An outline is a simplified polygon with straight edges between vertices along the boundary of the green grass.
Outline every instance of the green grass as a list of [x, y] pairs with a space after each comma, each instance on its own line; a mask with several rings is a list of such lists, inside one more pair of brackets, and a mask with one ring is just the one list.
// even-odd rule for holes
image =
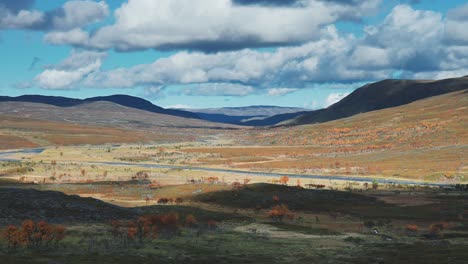
[[267, 222], [264, 224], [267, 224], [275, 227], [279, 229], [279, 230], [286, 231], [294, 232], [311, 235], [326, 235], [324, 236], [333, 235], [340, 235], [340, 233], [335, 231], [324, 228], [297, 225], [281, 222]]
[[441, 241], [436, 242], [420, 242], [412, 244], [392, 243], [366, 245], [366, 246], [359, 250], [355, 250], [350, 256], [343, 256], [338, 259], [347, 263], [386, 263], [401, 263], [424, 264], [430, 263], [447, 264], [460, 264], [465, 263], [468, 258], [468, 252], [466, 249], [466, 245], [453, 245], [447, 242]]
[[6, 251], [4, 247], [0, 253], [0, 258], [8, 263], [112, 263], [116, 264], [123, 263], [229, 263], [320, 263], [320, 253], [332, 256], [335, 249], [322, 249], [310, 247], [310, 241], [302, 239], [281, 239], [267, 238], [236, 232], [219, 230], [215, 231], [205, 231], [199, 236], [188, 230], [184, 230], [181, 236], [168, 239], [162, 239], [148, 240], [141, 244], [136, 242], [125, 245], [118, 242], [107, 233], [103, 232], [101, 227], [91, 226], [87, 228], [94, 228], [102, 232], [97, 235], [91, 235], [83, 229], [69, 233], [69, 237], [57, 248], [52, 248], [42, 252], [27, 250], [21, 250], [15, 253]]

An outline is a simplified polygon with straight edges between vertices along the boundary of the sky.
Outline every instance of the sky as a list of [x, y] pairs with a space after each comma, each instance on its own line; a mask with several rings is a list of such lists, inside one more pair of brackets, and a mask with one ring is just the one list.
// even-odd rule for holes
[[315, 109], [329, 106], [363, 85], [388, 78], [407, 79], [441, 79], [468, 75], [468, 1], [459, 0], [188, 0], [68, 1], [0, 0], [0, 95], [16, 96], [26, 94], [38, 94], [81, 98], [115, 94], [125, 94], [142, 97], [164, 107], [204, 108], [211, 107], [261, 105], [291, 106]]

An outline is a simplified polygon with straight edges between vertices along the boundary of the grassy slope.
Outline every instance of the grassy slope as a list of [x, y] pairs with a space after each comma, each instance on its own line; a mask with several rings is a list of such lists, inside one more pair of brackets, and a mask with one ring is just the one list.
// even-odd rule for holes
[[295, 124], [310, 124], [320, 122], [325, 122], [347, 117], [361, 113], [403, 105], [418, 100], [461, 90], [468, 88], [468, 77], [455, 78], [433, 81], [403, 80], [385, 80], [363, 86], [335, 104], [327, 108], [311, 112], [296, 118], [288, 123]]
[[153, 113], [129, 108], [107, 102], [97, 102], [73, 107], [63, 108], [43, 104], [15, 102], [5, 102], [0, 104], [0, 149], [27, 148], [40, 146], [59, 145], [68, 145], [91, 144], [95, 145], [109, 143], [133, 143], [153, 141], [166, 142], [194, 140], [198, 135], [205, 135], [218, 132], [216, 128], [237, 128], [232, 125], [212, 123], [200, 120]]
[[[466, 160], [468, 149], [468, 92], [465, 90], [421, 100], [403, 106], [370, 112], [343, 119], [320, 124], [260, 130], [253, 130], [245, 135], [238, 135], [241, 140], [247, 141], [249, 145], [261, 145], [254, 147], [212, 148], [208, 149], [188, 149], [184, 151], [195, 153], [213, 153], [217, 163], [230, 164], [235, 167], [253, 169], [270, 169], [317, 174], [343, 174], [378, 175], [429, 180], [443, 180], [458, 175], [466, 175]], [[235, 162], [238, 157], [255, 160], [260, 158], [270, 160], [261, 162]]]
[[146, 141], [151, 139], [151, 137], [140, 132], [122, 129], [99, 126], [92, 126], [75, 124], [71, 123], [42, 120], [5, 115], [0, 115], [1, 122], [0, 133], [0, 149], [4, 149], [27, 148], [40, 146], [55, 145], [95, 144], [134, 142]]

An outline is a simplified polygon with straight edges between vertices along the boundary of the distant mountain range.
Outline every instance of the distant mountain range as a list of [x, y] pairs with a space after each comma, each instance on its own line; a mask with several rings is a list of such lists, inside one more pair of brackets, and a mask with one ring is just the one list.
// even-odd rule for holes
[[241, 125], [244, 125], [249, 122], [255, 120], [261, 120], [268, 117], [281, 114], [294, 113], [300, 112], [307, 111], [307, 109], [292, 107], [269, 106], [263, 105], [256, 106], [234, 107], [213, 108], [197, 109], [183, 109], [183, 110], [192, 112], [197, 114], [200, 118], [208, 121]]
[[135, 109], [147, 111], [160, 114], [174, 115], [175, 116], [190, 118], [195, 118], [199, 119], [198, 115], [191, 112], [173, 109], [167, 109], [157, 106], [146, 100], [138, 97], [123, 95], [117, 95], [94, 97], [83, 99], [78, 99], [72, 98], [51, 96], [35, 95], [24, 95], [16, 97], [0, 96], [0, 102], [20, 102], [39, 103], [62, 107], [69, 107], [76, 106], [88, 103], [103, 101], [104, 102], [110, 102]]
[[[448, 79], [435, 81], [427, 80], [385, 80], [369, 84], [357, 89], [345, 98], [325, 109], [310, 111], [302, 108], [270, 106], [255, 106], [196, 109], [166, 109], [155, 105], [144, 99], [126, 95], [116, 95], [96, 97], [84, 99], [37, 95], [25, 95], [16, 97], [0, 96], [0, 102], [14, 102], [37, 103], [67, 108], [90, 105], [97, 102], [107, 102], [138, 110], [166, 115], [165, 119], [173, 116], [221, 123], [250, 126], [297, 125], [326, 122], [351, 116], [361, 113], [403, 105], [425, 98], [461, 90], [468, 89], [468, 76]], [[180, 124], [183, 120], [178, 119], [176, 123]]]
[[215, 114], [222, 114], [232, 116], [258, 116], [258, 117], [262, 116], [266, 117], [280, 114], [298, 112], [303, 111], [307, 111], [308, 109], [293, 107], [272, 106], [266, 105], [253, 105], [255, 106], [233, 107], [211, 108], [206, 108], [192, 109], [194, 108], [186, 109], [182, 109], [184, 110], [198, 113]]

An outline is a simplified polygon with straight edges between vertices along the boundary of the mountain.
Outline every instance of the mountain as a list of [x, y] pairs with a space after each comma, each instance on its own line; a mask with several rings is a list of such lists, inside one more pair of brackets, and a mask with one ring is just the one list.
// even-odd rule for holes
[[0, 102], [25, 102], [46, 104], [61, 107], [70, 107], [88, 103], [101, 101], [105, 102], [109, 102], [136, 109], [162, 114], [171, 115], [189, 118], [199, 118], [196, 114], [181, 110], [167, 109], [157, 106], [146, 100], [141, 98], [125, 95], [117, 95], [94, 97], [83, 99], [78, 99], [72, 98], [51, 96], [35, 95], [25, 95], [16, 97], [0, 96]]
[[308, 109], [293, 107], [270, 106], [266, 105], [253, 105], [255, 106], [235, 107], [209, 108], [191, 109], [184, 109], [184, 110], [198, 113], [215, 114], [221, 114], [231, 116], [254, 116], [258, 117], [262, 116], [264, 117], [276, 115], [280, 114], [298, 112], [307, 110]]
[[119, 104], [107, 101], [99, 101], [77, 104], [74, 106], [63, 107], [40, 103], [18, 102], [0, 102], [0, 115], [6, 115], [10, 116], [58, 122], [96, 126], [103, 126], [127, 129], [148, 130], [153, 130], [160, 127], [189, 128], [231, 128], [236, 126], [226, 124], [214, 123], [199, 119], [176, 116], [163, 113], [156, 113], [124, 106]]
[[306, 111], [308, 109], [293, 107], [287, 107], [273, 106], [260, 105], [256, 106], [234, 107], [213, 108], [195, 109], [183, 109], [189, 111], [195, 113], [202, 119], [214, 122], [218, 122], [242, 125], [249, 125], [250, 123], [254, 124], [253, 120], [261, 120], [268, 117], [283, 114], [288, 114]]
[[[357, 174], [373, 177], [377, 175], [392, 178], [403, 178], [429, 181], [456, 182], [454, 175], [460, 175], [460, 181], [467, 181], [468, 167], [466, 161], [468, 150], [468, 89], [458, 91], [430, 97], [407, 104], [364, 113], [328, 122], [295, 126], [280, 126], [254, 130], [254, 133], [247, 133], [243, 136], [247, 146], [232, 147], [228, 150], [211, 148], [208, 153], [214, 156], [218, 154], [222, 155], [223, 161], [232, 168], [261, 171], [265, 170], [282, 171], [305, 171], [309, 174], [342, 175]], [[206, 162], [205, 164], [220, 164], [219, 160]], [[280, 155], [287, 156], [287, 159], [278, 159]], [[242, 155], [241, 160], [235, 160]], [[263, 162], [257, 162], [260, 158]]]
[[356, 90], [338, 102], [325, 109], [318, 110], [294, 114], [286, 114], [273, 116], [265, 119], [248, 122], [244, 125], [273, 125], [277, 124], [286, 125], [298, 125], [305, 124], [320, 123], [352, 116], [358, 114], [407, 104], [422, 99], [461, 90], [468, 89], [468, 76], [463, 77], [439, 80], [400, 80], [390, 79], [368, 84]]
[[188, 118], [151, 112], [123, 106], [112, 102], [98, 101], [67, 107], [61, 107], [47, 104], [24, 102], [0, 102], [0, 149], [32, 148], [41, 146], [64, 145], [98, 144], [157, 142], [167, 143], [193, 140], [199, 136], [206, 136], [215, 133], [220, 129], [235, 129], [240, 127], [231, 124], [215, 123], [193, 118]]
[[314, 111], [299, 111], [301, 112], [289, 113], [281, 114], [268, 117], [259, 119], [255, 119], [245, 120], [242, 124], [242, 125], [247, 126], [272, 126], [280, 123], [287, 120], [291, 120], [299, 116], [312, 112]]

